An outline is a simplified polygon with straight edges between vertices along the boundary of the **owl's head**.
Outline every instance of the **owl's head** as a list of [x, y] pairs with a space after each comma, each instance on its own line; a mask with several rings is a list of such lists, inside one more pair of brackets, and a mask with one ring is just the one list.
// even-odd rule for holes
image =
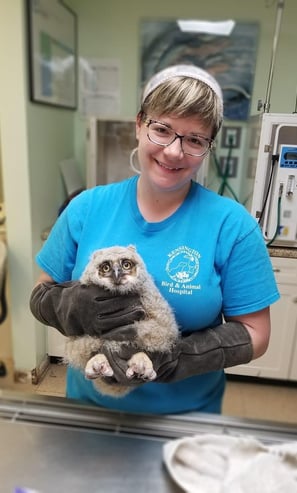
[[142, 278], [142, 274], [145, 269], [143, 262], [133, 246], [123, 247], [119, 246], [115, 246], [98, 250], [93, 253], [89, 262], [81, 278], [81, 282], [85, 284], [93, 283], [112, 291], [123, 293], [131, 292], [139, 290]]

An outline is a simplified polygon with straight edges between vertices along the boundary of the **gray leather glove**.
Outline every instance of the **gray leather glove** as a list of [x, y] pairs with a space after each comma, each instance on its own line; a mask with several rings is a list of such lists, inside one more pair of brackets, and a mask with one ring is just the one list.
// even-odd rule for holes
[[89, 285], [83, 285], [78, 281], [70, 281], [62, 283], [46, 282], [38, 284], [33, 290], [30, 299], [30, 308], [33, 315], [41, 322], [47, 325], [54, 327], [66, 336], [78, 336], [86, 334], [93, 336], [101, 336], [116, 328], [131, 324], [137, 320], [143, 319], [145, 315], [139, 296], [135, 294], [120, 295], [115, 295], [104, 289], [93, 284]]
[[[253, 349], [250, 334], [241, 322], [227, 322], [216, 327], [197, 331], [186, 337], [181, 337], [171, 352], [166, 353], [156, 352], [146, 352], [152, 361], [154, 369], [157, 373], [156, 382], [166, 383], [178, 381], [192, 376], [213, 371], [221, 370], [225, 368], [249, 362], [252, 358], [253, 354]], [[144, 381], [134, 376], [132, 380], [126, 377], [127, 362], [136, 351], [132, 344], [122, 346], [119, 352], [112, 351], [110, 348], [104, 346], [102, 351], [106, 356], [114, 372], [114, 376], [109, 379], [110, 384], [113, 380], [124, 385], [134, 385]]]

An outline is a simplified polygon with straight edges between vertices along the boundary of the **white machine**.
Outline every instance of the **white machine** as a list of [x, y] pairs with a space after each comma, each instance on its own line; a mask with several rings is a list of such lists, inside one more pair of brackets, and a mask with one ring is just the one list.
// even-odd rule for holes
[[290, 114], [277, 114], [269, 113], [271, 92], [274, 66], [279, 35], [285, 0], [278, 0], [271, 64], [267, 87], [266, 100], [263, 106], [260, 102], [259, 110], [263, 107], [265, 113], [258, 117], [254, 117], [252, 124], [254, 135], [259, 135], [259, 143], [251, 213], [257, 218], [268, 246], [272, 245], [277, 246], [297, 247], [297, 97], [294, 111]]
[[251, 213], [258, 219], [264, 237], [268, 244], [293, 247], [297, 247], [297, 114], [273, 114], [265, 113], [259, 117], [260, 135], [256, 173]]

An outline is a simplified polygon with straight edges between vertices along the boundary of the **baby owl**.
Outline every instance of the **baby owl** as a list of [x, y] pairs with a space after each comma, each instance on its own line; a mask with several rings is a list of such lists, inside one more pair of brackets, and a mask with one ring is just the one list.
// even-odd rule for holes
[[[136, 330], [135, 353], [128, 362], [127, 377], [139, 376], [146, 380], [154, 380], [156, 376], [151, 360], [143, 351], [158, 351], [165, 352], [170, 350], [178, 338], [179, 330], [172, 310], [155, 285], [153, 279], [147, 271], [144, 262], [133, 245], [127, 247], [117, 246], [96, 250], [93, 254], [80, 280], [84, 284], [96, 284], [114, 293], [123, 294], [131, 292], [138, 293], [146, 315], [143, 320], [134, 322], [133, 326]], [[86, 378], [94, 380], [94, 386], [103, 394], [119, 397], [128, 393], [132, 388], [115, 383], [109, 384], [100, 377], [113, 376], [113, 371], [104, 354], [100, 353], [101, 344], [110, 345], [111, 349], [116, 350], [125, 342], [85, 335], [78, 337], [71, 337], [67, 339], [65, 361], [71, 365], [84, 371]]]

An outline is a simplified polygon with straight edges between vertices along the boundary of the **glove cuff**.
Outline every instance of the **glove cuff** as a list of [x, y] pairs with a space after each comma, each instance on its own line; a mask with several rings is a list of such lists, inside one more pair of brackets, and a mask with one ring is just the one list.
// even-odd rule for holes
[[44, 297], [48, 292], [55, 284], [50, 282], [42, 282], [35, 286], [31, 294], [29, 303], [30, 309], [35, 318], [42, 323], [46, 325], [50, 325], [50, 321], [42, 315], [42, 302]]
[[[63, 303], [63, 297], [65, 290], [64, 288], [71, 288], [76, 282], [70, 281], [68, 282], [59, 284], [54, 282], [47, 282], [39, 283], [32, 291], [30, 299], [30, 308], [33, 315], [42, 323], [55, 328], [64, 336], [81, 335], [82, 331], [79, 331], [79, 324], [74, 325], [73, 323], [68, 323], [67, 330], [62, 321], [67, 318], [71, 319], [68, 312], [69, 310], [69, 302]], [[72, 330], [73, 326], [76, 330]]]
[[222, 368], [227, 368], [241, 364], [245, 364], [251, 361], [253, 356], [253, 348], [251, 336], [243, 324], [239, 322], [227, 322], [213, 329], [208, 329], [213, 333], [213, 337], [217, 338], [218, 342], [223, 354]]
[[190, 335], [179, 340], [175, 349], [169, 356], [163, 355], [160, 359], [160, 365], [157, 360], [152, 358], [154, 363], [154, 368], [157, 372], [156, 382], [172, 382], [181, 380], [192, 376], [220, 370], [233, 366], [249, 362], [253, 356], [253, 349], [251, 337], [244, 325], [239, 322], [228, 322], [214, 328], [210, 328], [194, 332]]

